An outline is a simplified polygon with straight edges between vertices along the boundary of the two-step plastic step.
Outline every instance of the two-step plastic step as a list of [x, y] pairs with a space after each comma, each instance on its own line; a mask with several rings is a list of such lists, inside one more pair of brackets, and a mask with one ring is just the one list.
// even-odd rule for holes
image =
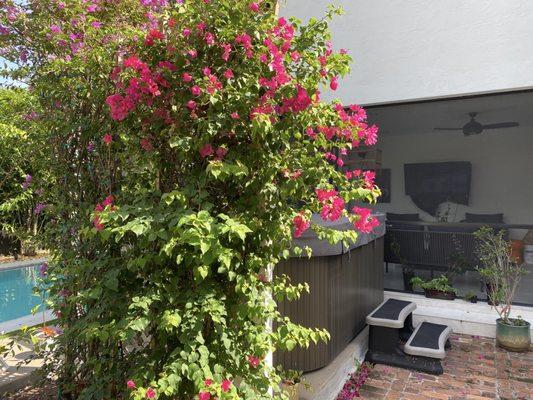
[[[410, 335], [403, 349], [406, 354], [417, 356], [439, 359], [445, 358], [446, 344], [452, 332], [451, 328], [445, 325], [426, 322], [422, 322]], [[381, 304], [370, 314], [366, 318], [367, 324], [376, 327], [383, 327], [388, 328], [399, 329], [403, 329], [407, 318], [412, 319], [411, 315], [416, 308], [416, 304], [412, 302], [394, 299], [388, 299]]]

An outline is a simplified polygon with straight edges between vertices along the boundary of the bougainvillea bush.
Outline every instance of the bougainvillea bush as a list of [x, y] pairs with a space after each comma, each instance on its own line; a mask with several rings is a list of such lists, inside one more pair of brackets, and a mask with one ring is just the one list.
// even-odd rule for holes
[[[256, 399], [286, 396], [276, 391], [281, 378], [269, 361], [270, 353], [328, 339], [326, 331], [294, 325], [277, 311], [275, 299], [295, 299], [308, 288], [275, 273], [275, 265], [299, 250], [291, 248], [292, 238], [311, 228], [330, 242], [355, 240], [358, 232], [369, 232], [378, 224], [366, 207], [347, 208], [348, 201], [374, 201], [380, 191], [374, 186], [372, 172], [342, 171], [343, 157], [352, 147], [376, 142], [376, 128], [365, 125], [365, 113], [359, 106], [320, 102], [320, 89], [336, 90], [338, 78], [348, 73], [350, 58], [345, 51], [333, 51], [327, 24], [338, 10], [331, 8], [323, 19], [309, 21], [307, 25], [277, 17], [270, 2], [243, 0], [71, 0], [40, 0], [22, 6], [2, 1], [0, 39], [3, 55], [19, 65], [12, 73], [25, 80], [45, 111], [39, 116], [47, 128], [48, 168], [54, 179], [46, 212], [52, 223], [44, 239], [54, 256], [45, 274], [50, 286], [50, 299], [61, 329], [47, 358], [46, 369], [57, 380], [63, 397], [83, 399], [149, 398], [170, 399]], [[345, 216], [354, 223], [354, 231], [338, 232], [311, 225], [311, 213], [318, 213], [329, 222]]]

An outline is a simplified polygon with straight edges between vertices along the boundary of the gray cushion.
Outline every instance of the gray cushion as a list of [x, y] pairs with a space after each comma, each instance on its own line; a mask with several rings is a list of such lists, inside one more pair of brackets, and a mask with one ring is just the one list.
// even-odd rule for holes
[[502, 213], [492, 214], [478, 214], [466, 213], [465, 216], [464, 222], [473, 223], [503, 223], [503, 215]]

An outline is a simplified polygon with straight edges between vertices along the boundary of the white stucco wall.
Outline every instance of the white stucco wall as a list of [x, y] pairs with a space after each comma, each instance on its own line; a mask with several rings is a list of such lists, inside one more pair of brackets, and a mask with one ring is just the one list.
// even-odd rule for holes
[[347, 48], [355, 60], [351, 74], [335, 95], [345, 102], [356, 102], [360, 104], [372, 104], [525, 88], [533, 87], [533, 0], [406, 0], [400, 1], [380, 0], [282, 0], [281, 14], [285, 16], [293, 15], [305, 20], [312, 16], [321, 16], [329, 3], [343, 6], [346, 13], [332, 23], [333, 39], [336, 48]]
[[[533, 223], [533, 164], [531, 160], [533, 156], [533, 135], [530, 127], [509, 130], [495, 131], [474, 136], [465, 137], [461, 134], [453, 135], [448, 134], [380, 135], [379, 146], [382, 150], [383, 168], [391, 168], [391, 203], [379, 204], [375, 207], [380, 210], [401, 213], [419, 213], [423, 220], [431, 221], [436, 219], [419, 209], [405, 192], [403, 167], [405, 163], [461, 161], [470, 161], [472, 165], [470, 200], [469, 206], [450, 205], [450, 222], [457, 222], [464, 218], [465, 212], [478, 213], [504, 213], [504, 222], [509, 223]], [[521, 239], [526, 231], [512, 231], [512, 237]]]

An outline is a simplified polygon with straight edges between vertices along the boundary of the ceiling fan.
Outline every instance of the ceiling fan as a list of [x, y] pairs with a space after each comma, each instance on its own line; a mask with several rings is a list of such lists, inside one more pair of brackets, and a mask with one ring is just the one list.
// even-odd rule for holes
[[471, 112], [467, 114], [470, 116], [470, 120], [464, 126], [460, 128], [453, 128], [435, 127], [434, 130], [441, 131], [462, 131], [465, 136], [475, 135], [482, 133], [486, 129], [495, 129], [510, 128], [519, 126], [519, 122], [505, 122], [490, 124], [485, 125], [478, 122], [475, 118], [478, 114], [477, 112]]

